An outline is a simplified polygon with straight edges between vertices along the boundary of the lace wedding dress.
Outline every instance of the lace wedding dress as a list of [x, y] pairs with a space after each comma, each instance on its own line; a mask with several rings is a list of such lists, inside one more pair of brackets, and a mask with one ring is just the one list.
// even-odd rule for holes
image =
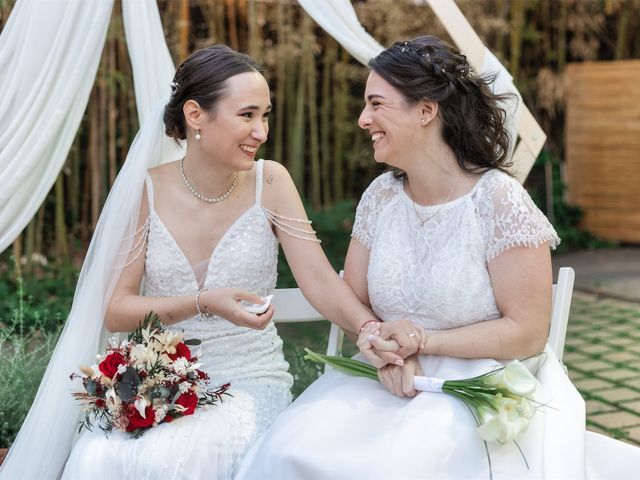
[[[137, 439], [131, 439], [127, 433], [115, 432], [106, 437], [101, 431], [84, 432], [74, 447], [61, 478], [72, 480], [89, 479], [174, 480], [215, 479], [219, 480], [232, 478], [238, 463], [247, 449], [289, 403], [292, 380], [282, 353], [282, 343], [272, 322], [262, 331], [239, 327], [219, 317], [206, 319], [194, 317], [171, 326], [172, 330], [184, 331], [185, 337], [201, 339], [203, 368], [216, 384], [231, 383], [228, 396], [216, 405], [196, 410], [195, 414], [153, 428]], [[264, 296], [272, 292], [276, 285], [278, 243], [266, 214], [261, 206], [262, 170], [263, 161], [256, 163], [256, 200], [253, 206], [243, 213], [221, 238], [210, 258], [203, 286], [207, 288], [236, 287]], [[175, 296], [196, 293], [199, 287], [193, 269], [153, 207], [153, 184], [148, 176], [147, 187], [150, 210], [145, 266], [144, 293], [150, 296]]]
[[[332, 371], [320, 378], [285, 411], [246, 456], [236, 479], [320, 480], [455, 479], [505, 479], [582, 479], [588, 474], [598, 478], [627, 478], [632, 465], [640, 465], [640, 450], [595, 434], [585, 434], [584, 403], [550, 350], [541, 357], [537, 374], [541, 384], [536, 397], [544, 405], [533, 418], [527, 431], [514, 444], [484, 446], [470, 412], [462, 402], [444, 394], [422, 393], [411, 399], [392, 396], [377, 382]], [[427, 329], [447, 329], [500, 317], [486, 264], [509, 248], [518, 246], [547, 248], [547, 243], [554, 247], [560, 242], [554, 230], [518, 182], [496, 170], [486, 172], [468, 194], [440, 206], [414, 207], [401, 182], [388, 173], [377, 178], [362, 196], [352, 235], [369, 249], [368, 286], [371, 304], [377, 315], [386, 322], [408, 317]], [[419, 359], [425, 375], [451, 379], [468, 378], [493, 369], [498, 362], [491, 359], [464, 359], [424, 355]]]

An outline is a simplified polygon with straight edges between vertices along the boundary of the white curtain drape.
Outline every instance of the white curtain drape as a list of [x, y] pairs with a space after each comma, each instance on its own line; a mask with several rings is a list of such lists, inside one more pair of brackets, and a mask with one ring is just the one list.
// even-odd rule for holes
[[124, 31], [133, 72], [135, 96], [139, 122], [143, 124], [154, 106], [159, 100], [168, 96], [175, 69], [165, 38], [160, 17], [155, 0], [122, 0]]
[[30, 221], [54, 183], [66, 159], [86, 107], [99, 63], [111, 14], [113, 0], [74, 1], [62, 0], [18, 0], [0, 36], [0, 154], [0, 253], [10, 244]]

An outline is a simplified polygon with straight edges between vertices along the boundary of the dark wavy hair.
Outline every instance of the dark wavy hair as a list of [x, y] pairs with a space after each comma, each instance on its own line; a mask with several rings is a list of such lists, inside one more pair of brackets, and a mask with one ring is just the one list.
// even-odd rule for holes
[[[465, 56], [443, 40], [433, 36], [422, 36], [406, 42], [397, 42], [374, 58], [369, 63], [370, 68], [401, 93], [407, 104], [413, 105], [424, 99], [438, 102], [443, 139], [454, 152], [460, 167], [466, 171], [479, 173], [492, 169], [504, 171], [511, 165], [508, 161], [510, 137], [505, 127], [506, 113], [499, 103], [516, 98], [515, 95], [495, 95], [490, 87], [495, 77], [475, 75]], [[396, 177], [405, 176], [404, 172], [397, 170]]]
[[199, 50], [190, 55], [177, 69], [172, 85], [172, 94], [169, 102], [165, 105], [163, 118], [167, 135], [177, 140], [186, 140], [186, 127], [183, 109], [184, 103], [189, 100], [194, 100], [207, 112], [213, 113], [218, 102], [223, 96], [228, 86], [228, 79], [240, 73], [253, 72], [262, 72], [260, 67], [250, 56], [238, 52], [224, 45], [214, 45]]

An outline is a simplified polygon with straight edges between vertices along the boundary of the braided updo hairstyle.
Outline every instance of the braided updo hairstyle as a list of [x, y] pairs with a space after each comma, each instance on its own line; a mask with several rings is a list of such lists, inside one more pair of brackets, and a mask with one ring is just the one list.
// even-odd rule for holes
[[[374, 58], [369, 63], [370, 68], [400, 92], [409, 106], [425, 99], [438, 102], [443, 139], [454, 152], [461, 168], [467, 171], [480, 173], [490, 169], [505, 171], [508, 167], [509, 135], [505, 127], [506, 113], [499, 103], [511, 99], [515, 96], [494, 94], [489, 86], [494, 78], [474, 74], [465, 56], [443, 40], [433, 36], [422, 36], [406, 42], [397, 42]], [[401, 170], [396, 176], [405, 176]]]
[[172, 85], [172, 92], [169, 102], [165, 105], [163, 118], [167, 135], [177, 141], [186, 139], [186, 127], [183, 109], [185, 102], [189, 100], [195, 100], [206, 112], [213, 113], [217, 103], [223, 96], [228, 85], [228, 79], [240, 73], [253, 72], [261, 72], [259, 65], [247, 55], [238, 52], [224, 45], [214, 45], [197, 51], [188, 57], [177, 69]]

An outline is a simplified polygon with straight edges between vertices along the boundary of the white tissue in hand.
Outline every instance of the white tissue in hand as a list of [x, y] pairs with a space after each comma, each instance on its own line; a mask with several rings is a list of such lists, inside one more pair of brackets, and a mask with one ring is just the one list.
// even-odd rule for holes
[[244, 307], [247, 312], [255, 314], [260, 314], [265, 313], [270, 305], [274, 295], [269, 295], [265, 297], [265, 302], [262, 304], [251, 304]]

